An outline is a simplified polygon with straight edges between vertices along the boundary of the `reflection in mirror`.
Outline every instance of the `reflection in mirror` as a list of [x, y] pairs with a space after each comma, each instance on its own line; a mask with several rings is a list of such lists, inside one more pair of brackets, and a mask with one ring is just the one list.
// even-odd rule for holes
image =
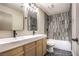
[[24, 7], [23, 8], [24, 5], [20, 3], [0, 3], [0, 30], [4, 30], [2, 31], [6, 30], [4, 31], [8, 30], [12, 30], [10, 31], [15, 30], [23, 30], [23, 25], [24, 13], [24, 9], [23, 11]]
[[30, 10], [29, 13], [29, 22], [30, 28], [28, 28], [32, 31], [33, 30], [37, 30], [37, 14], [34, 12], [33, 14]]
[[12, 15], [4, 12], [0, 11], [0, 30], [12, 30], [12, 21], [11, 18], [12, 20]]
[[27, 26], [28, 24], [28, 30], [33, 31], [33, 36], [35, 33], [36, 30], [37, 32], [37, 13], [35, 12], [33, 12], [29, 10], [28, 15]]
[[28, 30], [33, 31], [37, 31], [37, 12], [32, 11], [34, 10], [29, 10], [28, 13], [27, 26], [28, 24]]

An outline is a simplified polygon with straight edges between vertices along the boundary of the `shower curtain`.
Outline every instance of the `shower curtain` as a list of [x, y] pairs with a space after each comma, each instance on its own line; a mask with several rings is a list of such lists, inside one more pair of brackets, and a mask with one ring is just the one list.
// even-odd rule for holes
[[69, 12], [66, 12], [64, 13], [53, 15], [49, 17], [48, 26], [48, 37], [49, 39], [62, 40], [69, 40], [69, 35], [70, 27], [69, 29], [70, 25], [69, 22], [70, 24]]

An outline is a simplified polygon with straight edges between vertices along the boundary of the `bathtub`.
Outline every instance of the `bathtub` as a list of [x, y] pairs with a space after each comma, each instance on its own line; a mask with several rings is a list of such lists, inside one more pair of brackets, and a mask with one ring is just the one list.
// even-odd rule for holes
[[59, 40], [53, 40], [55, 45], [54, 44], [54, 48], [63, 49], [61, 50], [71, 51], [71, 43], [69, 41]]

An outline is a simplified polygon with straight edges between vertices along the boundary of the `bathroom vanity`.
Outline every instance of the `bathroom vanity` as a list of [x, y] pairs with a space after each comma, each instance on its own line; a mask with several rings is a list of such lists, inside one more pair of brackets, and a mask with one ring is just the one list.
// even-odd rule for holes
[[39, 35], [35, 35], [23, 36], [14, 38], [10, 38], [0, 39], [0, 55], [3, 56], [42, 56], [46, 54], [46, 46], [47, 44], [46, 35], [40, 34]]
[[[0, 30], [3, 30], [8, 31], [6, 30], [11, 31], [13, 31], [13, 37], [15, 38], [6, 38], [0, 39], [0, 56], [22, 56], [20, 55], [27, 56], [40, 56], [45, 55], [46, 51], [46, 46], [47, 44], [46, 39], [46, 35], [42, 34], [32, 35], [24, 36], [16, 37], [16, 34], [19, 34], [15, 32], [17, 31], [21, 31], [29, 29], [27, 30], [29, 31], [33, 31], [33, 34], [35, 34], [35, 30], [36, 32], [38, 28], [37, 27], [37, 12], [34, 12], [30, 10], [29, 9], [27, 17], [24, 17], [27, 15], [24, 15], [24, 10], [23, 9], [25, 8], [23, 4], [20, 4], [19, 8], [20, 8], [20, 10], [18, 9], [14, 9], [17, 7], [19, 7], [17, 5], [15, 4], [0, 4], [0, 21], [1, 19], [0, 23], [1, 27], [0, 25]], [[24, 22], [27, 18], [27, 26], [25, 26]], [[16, 5], [17, 6], [13, 8], [8, 5], [15, 6]], [[24, 27], [27, 27], [27, 29], [24, 29]], [[4, 25], [6, 26], [3, 26]]]

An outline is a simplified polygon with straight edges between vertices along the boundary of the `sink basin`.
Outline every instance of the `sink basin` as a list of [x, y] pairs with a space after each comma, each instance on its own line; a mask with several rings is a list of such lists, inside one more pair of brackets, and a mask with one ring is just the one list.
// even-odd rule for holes
[[3, 44], [10, 43], [16, 40], [13, 38], [6, 38], [4, 39], [0, 39], [0, 45]]

